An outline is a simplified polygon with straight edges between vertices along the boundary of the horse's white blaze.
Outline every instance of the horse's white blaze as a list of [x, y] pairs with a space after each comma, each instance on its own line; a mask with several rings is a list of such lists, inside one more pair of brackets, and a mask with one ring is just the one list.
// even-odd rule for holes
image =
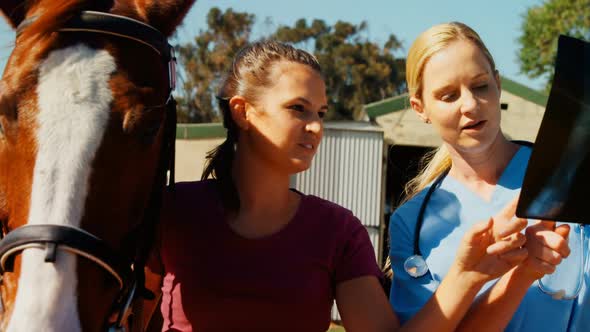
[[[78, 45], [52, 52], [39, 68], [39, 82], [37, 90], [39, 111], [37, 121], [38, 126], [37, 137], [38, 148], [35, 167], [28, 224], [59, 224], [79, 226], [83, 214], [93, 160], [101, 142], [108, 122], [112, 95], [108, 81], [116, 66], [113, 58], [107, 51], [91, 49], [83, 45]], [[44, 250], [28, 249], [23, 252], [21, 271], [14, 309], [7, 331], [13, 332], [48, 331], [80, 331], [81, 327], [77, 307], [76, 278], [76, 256], [59, 250], [55, 264], [44, 263]]]

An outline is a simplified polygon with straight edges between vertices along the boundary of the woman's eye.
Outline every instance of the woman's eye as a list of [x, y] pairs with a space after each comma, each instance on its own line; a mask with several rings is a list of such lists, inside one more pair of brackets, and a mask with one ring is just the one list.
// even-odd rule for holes
[[486, 90], [488, 88], [488, 84], [486, 83], [484, 84], [476, 85], [475, 88], [477, 90]]
[[457, 94], [455, 93], [446, 93], [441, 96], [440, 99], [441, 100], [445, 102], [450, 102], [454, 101], [457, 97]]
[[304, 106], [299, 104], [294, 104], [296, 105], [292, 105], [288, 106], [288, 108], [299, 112], [304, 112], [305, 110]]
[[319, 112], [318, 113], [318, 114], [321, 120], [322, 119], [325, 117], [326, 113], [325, 111], [321, 111]]

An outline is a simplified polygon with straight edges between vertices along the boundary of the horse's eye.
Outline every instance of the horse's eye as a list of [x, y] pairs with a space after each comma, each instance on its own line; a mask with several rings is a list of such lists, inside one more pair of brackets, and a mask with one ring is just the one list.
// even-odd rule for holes
[[145, 108], [139, 106], [128, 112], [123, 120], [123, 128], [124, 132], [141, 144], [147, 146], [151, 145], [158, 134], [163, 122], [163, 113], [159, 109]]

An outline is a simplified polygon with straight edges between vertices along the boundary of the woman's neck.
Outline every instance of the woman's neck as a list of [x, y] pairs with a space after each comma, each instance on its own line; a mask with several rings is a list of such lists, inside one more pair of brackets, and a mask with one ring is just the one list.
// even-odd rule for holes
[[237, 152], [234, 161], [232, 172], [233, 179], [240, 199], [240, 208], [238, 212], [230, 216], [229, 225], [242, 236], [254, 238], [272, 234], [286, 225], [294, 215], [300, 200], [299, 195], [289, 190], [289, 174], [281, 172], [267, 162], [255, 157], [252, 152], [243, 151], [243, 153]]
[[[479, 187], [485, 192], [484, 187], [495, 186], [503, 172], [518, 149], [519, 146], [509, 141], [499, 132], [497, 139], [488, 147], [479, 151], [463, 151], [456, 149], [449, 145], [447, 145], [452, 161], [452, 165], [449, 175], [471, 187], [476, 191]], [[489, 196], [485, 193], [484, 196]]]

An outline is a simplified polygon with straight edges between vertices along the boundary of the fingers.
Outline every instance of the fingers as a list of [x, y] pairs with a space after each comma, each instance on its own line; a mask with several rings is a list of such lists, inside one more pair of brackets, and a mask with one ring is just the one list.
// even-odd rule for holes
[[535, 257], [529, 257], [528, 264], [536, 271], [542, 275], [554, 273], [556, 269], [556, 265], [551, 264], [539, 259]]
[[476, 242], [476, 240], [487, 232], [491, 230], [493, 225], [493, 221], [492, 218], [491, 218], [486, 221], [484, 221], [477, 223], [468, 230], [464, 237], [467, 242], [468, 243], [472, 243]]
[[558, 252], [547, 247], [543, 246], [535, 245], [537, 246], [528, 246], [527, 248], [531, 256], [548, 263], [552, 265], [559, 265], [564, 257]]
[[524, 261], [528, 256], [528, 250], [525, 248], [518, 248], [505, 253], [498, 256], [503, 260], [512, 266], [514, 266]]
[[516, 218], [515, 214], [518, 201], [518, 196], [512, 200], [497, 214], [493, 217], [494, 221], [494, 239], [497, 241], [513, 233], [518, 232], [525, 228], [527, 225], [526, 219]]
[[495, 217], [502, 219], [507, 221], [511, 219], [515, 214], [518, 201], [518, 197], [516, 197], [507, 204]]
[[556, 226], [555, 228], [556, 224], [555, 221], [547, 221], [544, 220], [539, 222], [539, 224], [544, 228], [551, 231], [555, 230]]
[[[527, 246], [531, 252], [531, 254], [535, 251], [537, 246], [542, 247], [546, 247], [557, 252], [564, 257], [568, 257], [571, 251], [569, 247], [567, 239], [558, 233], [553, 231], [543, 230], [545, 225], [537, 224], [526, 229], [526, 233], [528, 241]], [[569, 227], [562, 227], [564, 228], [559, 228], [561, 233], [569, 233]]]
[[563, 224], [555, 228], [555, 232], [564, 238], [564, 239], [568, 239], [570, 230], [571, 229], [569, 225], [565, 224]]
[[501, 255], [511, 251], [515, 249], [518, 249], [524, 245], [526, 241], [526, 237], [520, 233], [516, 233], [500, 241], [495, 242], [486, 248], [487, 254], [494, 255]]
[[496, 227], [495, 236], [496, 242], [510, 235], [521, 231], [527, 227], [528, 223], [526, 219], [520, 218], [513, 218], [509, 222], [501, 223]]

